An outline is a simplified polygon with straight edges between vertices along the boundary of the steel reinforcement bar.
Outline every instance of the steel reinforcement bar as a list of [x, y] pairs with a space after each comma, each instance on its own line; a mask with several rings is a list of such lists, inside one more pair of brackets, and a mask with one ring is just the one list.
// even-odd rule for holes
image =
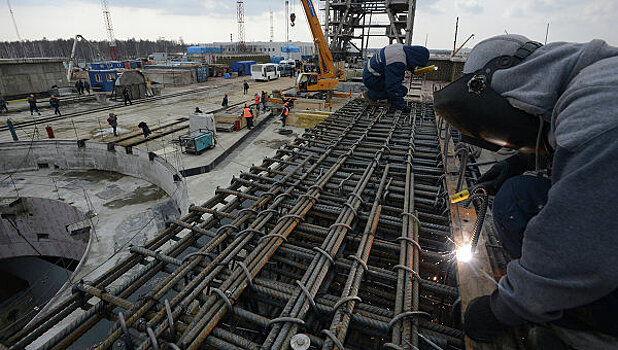
[[456, 272], [454, 268], [448, 208], [446, 204], [437, 129], [431, 104], [413, 103], [411, 114], [402, 114], [383, 105], [367, 105], [363, 100], [354, 100], [250, 170], [232, 178], [230, 186], [217, 189], [214, 197], [198, 206], [192, 206], [186, 216], [170, 224], [167, 229], [142, 246], [130, 247], [130, 255], [91, 281], [81, 281], [74, 286], [72, 295], [5, 341], [9, 349], [37, 348], [50, 349], [94, 347], [100, 349], [411, 349], [463, 349], [463, 333], [458, 329]]

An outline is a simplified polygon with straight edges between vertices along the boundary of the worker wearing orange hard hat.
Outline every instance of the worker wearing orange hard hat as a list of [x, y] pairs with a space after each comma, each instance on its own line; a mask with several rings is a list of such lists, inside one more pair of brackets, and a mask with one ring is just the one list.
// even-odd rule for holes
[[49, 99], [50, 106], [54, 108], [54, 114], [60, 116], [61, 114], [60, 109], [59, 111], [60, 101], [55, 95], [51, 95], [50, 100]]
[[37, 100], [34, 94], [30, 94], [27, 100], [27, 102], [28, 102], [31, 115], [36, 111], [38, 115], [41, 115], [37, 106]]

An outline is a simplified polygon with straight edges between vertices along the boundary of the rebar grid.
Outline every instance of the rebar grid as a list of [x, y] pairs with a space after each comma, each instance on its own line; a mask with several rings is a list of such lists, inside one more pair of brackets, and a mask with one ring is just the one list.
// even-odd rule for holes
[[415, 103], [409, 116], [382, 106], [369, 106], [361, 100], [352, 100], [320, 124], [247, 171], [233, 178], [229, 187], [217, 189], [214, 197], [199, 206], [192, 206], [189, 213], [143, 246], [130, 248], [131, 255], [93, 281], [79, 281], [68, 298], [8, 340], [10, 349], [22, 349], [46, 333], [54, 334], [36, 342], [41, 349], [67, 348], [73, 344], [89, 344], [101, 349], [121, 348], [132, 349], [289, 349], [292, 338], [299, 333], [308, 335], [313, 349], [368, 349], [463, 348], [463, 333], [452, 325], [451, 308], [458, 297], [449, 220], [445, 198], [438, 135], [431, 104]]

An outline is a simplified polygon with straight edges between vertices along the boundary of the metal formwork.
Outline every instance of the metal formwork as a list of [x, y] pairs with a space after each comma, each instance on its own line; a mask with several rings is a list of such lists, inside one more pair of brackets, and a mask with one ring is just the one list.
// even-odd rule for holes
[[94, 346], [99, 349], [123, 348], [128, 349], [307, 349], [308, 341], [312, 349], [405, 349], [424, 348], [463, 349], [463, 333], [454, 326], [458, 320], [456, 274], [452, 262], [449, 215], [444, 198], [443, 175], [436, 124], [431, 104], [414, 103], [410, 116], [354, 99], [321, 123], [234, 179], [229, 187], [217, 189], [214, 197], [199, 206], [192, 206], [188, 215], [175, 222], [145, 245], [131, 247], [131, 255], [93, 281], [76, 283], [71, 297], [56, 304], [51, 310], [8, 340], [10, 349], [21, 349], [35, 341], [41, 349]]

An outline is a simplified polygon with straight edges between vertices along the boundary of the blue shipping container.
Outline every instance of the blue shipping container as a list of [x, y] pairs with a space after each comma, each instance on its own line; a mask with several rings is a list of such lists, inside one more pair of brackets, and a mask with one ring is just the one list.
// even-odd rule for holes
[[117, 70], [90, 70], [88, 71], [90, 83], [92, 87], [93, 91], [112, 91], [114, 88], [115, 82], [118, 76]]
[[239, 77], [240, 76], [249, 75], [251, 74], [251, 65], [256, 64], [256, 61], [239, 61], [237, 62], [232, 62], [231, 65], [232, 72], [238, 72]]
[[270, 58], [270, 62], [272, 63], [279, 64], [283, 59], [284, 61], [284, 57], [280, 56], [271, 56]]

